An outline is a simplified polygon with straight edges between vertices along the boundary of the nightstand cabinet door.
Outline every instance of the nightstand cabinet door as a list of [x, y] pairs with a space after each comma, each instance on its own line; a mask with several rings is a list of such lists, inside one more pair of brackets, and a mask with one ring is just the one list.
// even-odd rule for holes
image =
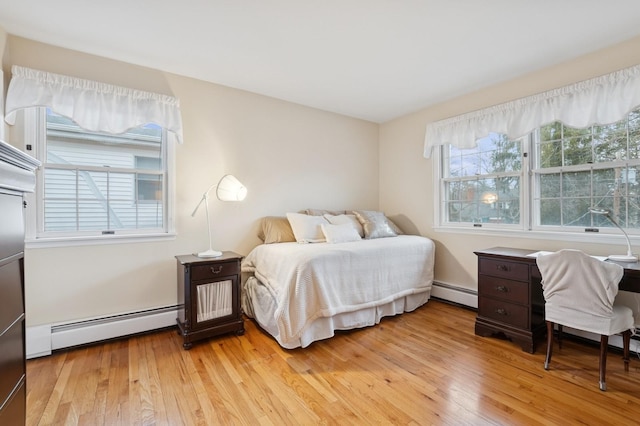
[[221, 257], [213, 258], [199, 258], [192, 255], [176, 256], [178, 263], [178, 316], [177, 321], [180, 333], [184, 339], [184, 348], [189, 349], [194, 341], [211, 337], [230, 332], [234, 332], [239, 335], [244, 334], [244, 324], [242, 316], [240, 300], [240, 263], [243, 257], [232, 252], [224, 252]]
[[531, 353], [535, 352], [536, 345], [544, 336], [545, 331], [544, 314], [544, 303], [540, 281], [534, 259], [514, 255], [508, 251], [502, 251], [498, 248], [476, 252], [478, 259], [478, 313], [475, 326], [475, 334], [482, 336], [502, 335], [521, 345], [522, 349]]

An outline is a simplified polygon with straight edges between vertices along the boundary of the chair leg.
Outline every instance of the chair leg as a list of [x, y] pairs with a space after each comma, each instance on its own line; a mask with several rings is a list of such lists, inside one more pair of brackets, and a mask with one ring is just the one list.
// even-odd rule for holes
[[623, 339], [623, 356], [625, 372], [629, 372], [629, 352], [631, 332], [630, 330], [627, 330], [622, 333]]
[[600, 372], [599, 373], [600, 378], [599, 379], [599, 387], [601, 391], [606, 391], [606, 383], [605, 379], [606, 367], [606, 362], [608, 347], [608, 335], [601, 335], [599, 367]]
[[546, 321], [547, 329], [547, 348], [546, 357], [544, 365], [545, 370], [548, 370], [552, 355], [553, 341], [554, 322]]
[[563, 325], [559, 324], [558, 325], [558, 339], [559, 349], [562, 349], [562, 341], [563, 329]]

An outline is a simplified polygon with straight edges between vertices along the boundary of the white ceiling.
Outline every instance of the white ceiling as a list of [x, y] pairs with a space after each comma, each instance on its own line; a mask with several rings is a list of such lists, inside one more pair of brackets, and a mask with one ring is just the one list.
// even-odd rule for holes
[[275, 0], [120, 0], [98, 1], [76, 0], [0, 0], [0, 26], [8, 33], [46, 43], [187, 76], [375, 122], [383, 122], [463, 94], [615, 44], [640, 35], [640, 0]]

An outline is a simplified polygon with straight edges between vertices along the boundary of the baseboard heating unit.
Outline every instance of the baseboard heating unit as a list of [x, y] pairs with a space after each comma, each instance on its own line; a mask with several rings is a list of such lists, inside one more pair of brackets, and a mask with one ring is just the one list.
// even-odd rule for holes
[[478, 295], [477, 291], [440, 282], [433, 281], [431, 295], [434, 297], [452, 302], [473, 308], [478, 308]]
[[27, 327], [26, 334], [27, 358], [49, 355], [52, 351], [125, 336], [176, 325], [178, 305], [162, 307], [71, 322], [31, 327]]

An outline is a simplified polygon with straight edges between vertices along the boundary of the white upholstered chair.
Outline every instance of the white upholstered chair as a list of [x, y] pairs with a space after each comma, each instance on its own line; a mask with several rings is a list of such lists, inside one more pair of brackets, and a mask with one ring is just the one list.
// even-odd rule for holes
[[558, 324], [559, 339], [564, 326], [601, 335], [600, 343], [599, 384], [601, 390], [606, 390], [605, 374], [608, 345], [608, 337], [612, 335], [622, 333], [625, 371], [628, 371], [630, 338], [634, 325], [633, 311], [628, 307], [614, 304], [614, 300], [618, 292], [618, 285], [623, 275], [623, 269], [620, 265], [596, 259], [579, 250], [565, 249], [546, 255], [538, 256], [537, 262], [542, 278], [543, 293], [545, 300], [545, 318], [547, 326], [547, 350], [544, 368], [548, 371], [552, 353], [554, 324]]

